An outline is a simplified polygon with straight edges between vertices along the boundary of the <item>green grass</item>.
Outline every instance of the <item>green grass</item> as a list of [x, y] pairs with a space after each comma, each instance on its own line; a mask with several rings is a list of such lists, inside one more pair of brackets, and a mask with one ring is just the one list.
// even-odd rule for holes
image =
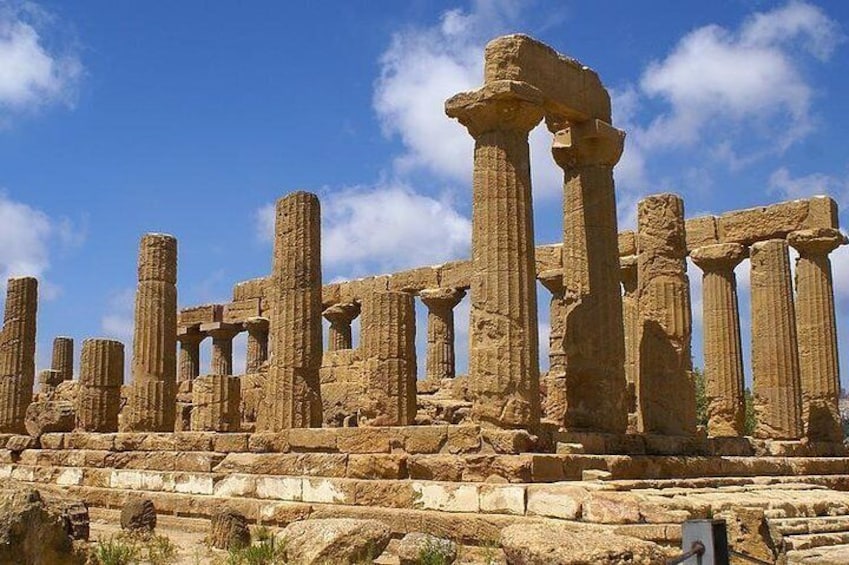
[[[285, 565], [286, 561], [286, 548], [285, 543], [280, 542], [276, 542], [274, 537], [266, 530], [263, 532], [257, 532], [257, 542], [247, 546], [230, 549], [226, 558], [225, 565]], [[260, 537], [261, 533], [265, 534]]]
[[94, 562], [98, 565], [131, 565], [136, 563], [141, 553], [139, 546], [135, 540], [129, 540], [122, 537], [111, 537], [107, 540], [102, 540], [97, 543], [93, 550], [93, 554]]

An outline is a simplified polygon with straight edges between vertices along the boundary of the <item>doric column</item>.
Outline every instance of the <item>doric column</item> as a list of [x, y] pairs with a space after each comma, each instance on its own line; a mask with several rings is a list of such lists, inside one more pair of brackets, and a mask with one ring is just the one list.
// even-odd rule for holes
[[76, 414], [76, 426], [78, 430], [92, 432], [114, 432], [118, 430], [118, 417], [121, 400], [120, 393], [124, 378], [124, 345], [118, 341], [106, 339], [88, 339], [83, 342], [81, 354], [80, 375]]
[[735, 268], [747, 255], [746, 247], [735, 243], [726, 243], [703, 246], [692, 251], [690, 257], [703, 272], [702, 292], [703, 312], [702, 320], [703, 328], [705, 392], [708, 404], [708, 432], [711, 437], [743, 436], [745, 432], [744, 374]]
[[423, 289], [419, 294], [423, 304], [428, 308], [427, 329], [427, 346], [426, 379], [434, 382], [438, 382], [446, 378], [454, 378], [456, 374], [455, 369], [455, 348], [454, 309], [466, 294], [465, 290], [460, 288]]
[[235, 337], [241, 330], [239, 325], [230, 324], [222, 322], [215, 322], [208, 324], [201, 324], [201, 331], [212, 338], [212, 349], [210, 361], [210, 374], [215, 375], [222, 375], [233, 376], [233, 365], [232, 344]]
[[136, 293], [132, 369], [133, 380], [128, 400], [126, 417], [122, 418], [122, 425], [129, 431], [174, 432], [176, 400], [177, 265], [177, 241], [173, 236], [164, 234], [147, 234], [141, 238], [138, 268], [138, 284]]
[[803, 434], [801, 414], [801, 393], [796, 326], [787, 241], [776, 239], [754, 243], [751, 248], [752, 365], [754, 405], [757, 421], [755, 437], [771, 439], [800, 439]]
[[641, 432], [671, 435], [687, 435], [695, 432], [696, 420], [695, 389], [692, 372], [691, 349], [691, 312], [689, 283], [686, 271], [686, 249], [683, 199], [673, 194], [661, 194], [648, 197], [639, 202], [637, 243], [640, 322], [639, 373], [637, 380], [638, 428]]
[[200, 345], [207, 335], [200, 332], [197, 326], [186, 329], [177, 335], [180, 346], [178, 369], [178, 382], [194, 380], [200, 373]]
[[55, 338], [53, 342], [51, 369], [59, 371], [63, 381], [72, 380], [73, 378], [74, 358], [74, 343], [73, 338], [61, 336]]
[[192, 409], [190, 419], [190, 426], [192, 431], [236, 432], [240, 429], [240, 379], [229, 375], [206, 375], [194, 380], [192, 394]]
[[361, 323], [361, 348], [363, 360], [362, 372], [367, 395], [360, 412], [360, 425], [387, 426], [413, 425], [416, 413], [416, 369], [414, 297], [410, 294], [398, 291], [372, 292], [364, 298]]
[[324, 310], [323, 315], [330, 323], [328, 338], [328, 351], [332, 351], [348, 349], [352, 349], [352, 336], [351, 323], [360, 314], [360, 305], [354, 301], [347, 303], [341, 303], [333, 305]]
[[565, 360], [563, 348], [565, 313], [563, 278], [562, 269], [539, 272], [538, 281], [551, 293], [549, 315], [549, 370], [545, 376], [542, 387], [545, 391], [542, 413], [546, 420], [561, 423], [566, 407]]
[[37, 279], [30, 277], [8, 279], [3, 330], [0, 336], [0, 433], [25, 433], [25, 416], [26, 410], [32, 399], [35, 376], [35, 358], [38, 285]]
[[246, 374], [255, 374], [259, 371], [263, 363], [265, 363], [268, 357], [269, 320], [263, 317], [251, 317], [246, 320], [244, 324], [247, 334]]
[[639, 345], [640, 327], [639, 302], [637, 274], [637, 255], [628, 255], [620, 258], [620, 275], [622, 286], [623, 331], [624, 335], [625, 357], [624, 367], [627, 390], [628, 422], [629, 430], [636, 431], [637, 427], [636, 415], [637, 405], [637, 397], [636, 384], [638, 380], [639, 368]]
[[789, 244], [800, 253], [796, 263], [796, 318], [801, 384], [803, 426], [807, 438], [817, 441], [841, 442], [843, 437], [838, 405], [840, 386], [834, 294], [831, 265], [829, 254], [839, 246], [846, 243], [846, 237], [837, 229], [819, 229], [793, 232], [788, 237]]
[[533, 220], [528, 134], [543, 116], [541, 93], [525, 82], [493, 81], [475, 92], [457, 94], [446, 102], [446, 114], [461, 121], [475, 140], [472, 217], [472, 259], [470, 328], [470, 386], [473, 398], [472, 419], [481, 424], [506, 428], [533, 428], [538, 426], [540, 415], [538, 338]]
[[627, 401], [624, 368], [625, 354], [621, 289], [620, 284], [617, 217], [613, 168], [622, 155], [625, 133], [597, 119], [560, 129], [555, 120], [549, 118], [549, 128], [555, 130], [552, 155], [564, 172], [563, 221], [564, 225], [562, 253], [565, 319], [564, 323], [565, 410], [558, 422], [566, 428], [624, 433], [627, 425]]
[[264, 387], [264, 402], [257, 428], [262, 431], [278, 431], [289, 428], [320, 427], [322, 422], [319, 372], [322, 360], [321, 246], [320, 206], [318, 196], [305, 192], [295, 192], [277, 200], [276, 207], [274, 253], [270, 286], [272, 315], [270, 329], [272, 361]]

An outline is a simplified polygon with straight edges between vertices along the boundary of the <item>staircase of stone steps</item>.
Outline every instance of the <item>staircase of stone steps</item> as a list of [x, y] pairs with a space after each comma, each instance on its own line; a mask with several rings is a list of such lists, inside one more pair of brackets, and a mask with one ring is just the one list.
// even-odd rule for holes
[[849, 513], [830, 516], [800, 517], [790, 518], [774, 518], [769, 520], [771, 529], [781, 535], [787, 555], [789, 564], [807, 564], [814, 565], [845, 564], [849, 563]]

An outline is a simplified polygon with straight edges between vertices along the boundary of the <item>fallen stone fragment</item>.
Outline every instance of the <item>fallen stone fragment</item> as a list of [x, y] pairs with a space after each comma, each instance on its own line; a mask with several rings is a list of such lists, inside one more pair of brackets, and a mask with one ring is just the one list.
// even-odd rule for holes
[[155, 529], [157, 520], [156, 511], [153, 502], [149, 499], [132, 499], [127, 502], [122, 509], [120, 521], [122, 530], [134, 532], [151, 532]]
[[211, 521], [211, 529], [208, 541], [215, 548], [228, 550], [232, 548], [244, 547], [250, 544], [251, 538], [246, 517], [240, 513], [232, 510], [227, 509], [213, 515]]
[[391, 530], [380, 521], [374, 520], [340, 519], [312, 519], [295, 522], [286, 527], [278, 536], [285, 545], [289, 562], [305, 565], [319, 565], [325, 563], [337, 563], [354, 564], [380, 555], [390, 540]]

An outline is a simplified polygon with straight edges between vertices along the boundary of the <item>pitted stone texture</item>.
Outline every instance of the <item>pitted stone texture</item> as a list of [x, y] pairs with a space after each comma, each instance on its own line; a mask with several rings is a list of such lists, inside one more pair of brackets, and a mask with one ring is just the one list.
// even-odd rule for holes
[[641, 318], [638, 381], [636, 386], [638, 403], [638, 429], [643, 432], [670, 435], [688, 435], [694, 433], [696, 424], [695, 389], [692, 372], [691, 349], [691, 336], [692, 328], [689, 283], [686, 271], [686, 249], [683, 200], [675, 194], [660, 194], [643, 199], [638, 206], [638, 259], [639, 305]]
[[325, 563], [354, 564], [373, 559], [382, 553], [391, 538], [391, 529], [378, 520], [359, 520], [347, 518], [329, 519], [311, 519], [294, 522], [281, 531], [278, 535], [281, 540], [285, 540], [287, 555], [291, 562], [306, 565], [321, 565]]
[[738, 243], [705, 245], [692, 251], [690, 257], [703, 271], [702, 291], [703, 295], [703, 324], [705, 392], [708, 404], [708, 432], [711, 437], [743, 436], [745, 431], [744, 372], [735, 268], [747, 255], [746, 248]]
[[64, 432], [69, 432], [74, 429], [75, 415], [74, 405], [68, 402], [60, 401], [41, 401], [30, 403], [26, 410], [25, 425], [28, 435], [36, 438], [45, 433]]
[[625, 358], [624, 333], [613, 166], [619, 161], [624, 145], [624, 133], [599, 120], [591, 120], [555, 132], [552, 151], [555, 161], [564, 170], [563, 293], [564, 312], [563, 349], [565, 373], [563, 383], [564, 413], [553, 415], [556, 422], [568, 429], [584, 429], [623, 434], [627, 425], [627, 400], [624, 368]]
[[367, 396], [360, 410], [360, 425], [392, 426], [413, 424], [416, 412], [416, 381], [415, 316], [414, 297], [407, 293], [394, 291], [374, 292], [364, 301], [361, 326], [363, 360], [362, 365], [363, 382]]
[[788, 237], [789, 243], [800, 253], [796, 263], [796, 317], [802, 397], [802, 417], [806, 437], [814, 441], [841, 442], [843, 436], [838, 404], [840, 388], [836, 321], [832, 272], [829, 254], [840, 246], [847, 243], [846, 237], [837, 229], [819, 229], [793, 232]]
[[538, 337], [533, 223], [528, 134], [539, 122], [543, 114], [541, 93], [526, 83], [503, 80], [488, 83], [478, 91], [458, 94], [446, 102], [446, 113], [460, 121], [475, 139], [473, 186], [473, 205], [469, 377], [473, 397], [472, 418], [481, 424], [506, 428], [536, 427], [540, 417]]
[[216, 548], [225, 550], [236, 549], [250, 545], [251, 538], [246, 517], [241, 513], [231, 510], [225, 509], [213, 515], [211, 519], [211, 525], [208, 543]]
[[324, 310], [323, 315], [330, 323], [328, 338], [328, 351], [332, 351], [348, 349], [352, 349], [352, 338], [351, 323], [360, 313], [360, 304], [356, 302], [337, 303]]
[[60, 337], [55, 338], [53, 342], [51, 368], [52, 369], [60, 372], [62, 380], [72, 380], [73, 376], [74, 356], [74, 340], [70, 337]]
[[428, 309], [427, 330], [427, 345], [426, 378], [433, 382], [440, 382], [445, 378], [452, 378], [456, 377], [455, 358], [454, 309], [460, 302], [466, 293], [464, 289], [425, 289], [419, 293], [419, 297]]
[[246, 374], [257, 373], [268, 359], [269, 319], [262, 317], [250, 317], [244, 323], [247, 334]]
[[177, 241], [173, 236], [162, 234], [145, 234], [140, 243], [138, 266], [138, 282], [136, 295], [132, 369], [132, 381], [126, 413], [122, 415], [122, 424], [129, 431], [174, 431], [176, 403], [177, 295], [176, 283], [177, 263]]
[[120, 341], [105, 339], [88, 339], [83, 342], [81, 358], [76, 424], [79, 430], [94, 432], [115, 432], [118, 428], [118, 418], [121, 400], [120, 393], [124, 378], [124, 346]]
[[752, 365], [754, 405], [757, 421], [755, 437], [768, 439], [799, 439], [803, 436], [801, 405], [801, 393], [795, 317], [787, 241], [777, 239], [753, 244], [751, 250]]
[[278, 200], [276, 206], [274, 253], [271, 279], [272, 313], [270, 332], [271, 348], [273, 353], [266, 382], [265, 397], [257, 427], [261, 431], [279, 431], [283, 429], [320, 426], [322, 417], [319, 372], [322, 359], [322, 309], [320, 204], [317, 196], [306, 192], [295, 192]]
[[36, 322], [37, 310], [38, 284], [37, 279], [30, 277], [8, 279], [3, 330], [0, 334], [0, 433], [24, 433], [25, 412], [32, 399], [35, 371]]
[[233, 432], [240, 430], [240, 379], [229, 375], [207, 375], [195, 379], [193, 383], [192, 396], [191, 430], [196, 431]]
[[39, 371], [38, 379], [41, 397], [43, 399], [50, 400], [55, 392], [56, 387], [63, 382], [62, 374], [60, 371], [49, 369]]
[[153, 502], [149, 499], [131, 499], [125, 503], [122, 509], [120, 519], [120, 524], [122, 529], [132, 532], [151, 532], [155, 529], [157, 521], [156, 509]]

